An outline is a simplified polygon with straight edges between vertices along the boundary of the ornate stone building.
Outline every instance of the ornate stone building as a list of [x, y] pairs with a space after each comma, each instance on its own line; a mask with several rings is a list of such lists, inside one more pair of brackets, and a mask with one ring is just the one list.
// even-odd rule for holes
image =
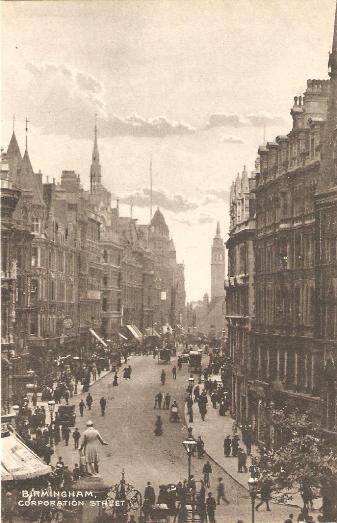
[[251, 342], [252, 357], [256, 363], [252, 368], [249, 390], [249, 417], [255, 421], [256, 436], [259, 441], [268, 444], [275, 439], [270, 417], [273, 407], [284, 403], [312, 411], [313, 419], [320, 420], [320, 396], [322, 384], [322, 363], [321, 352], [315, 341], [314, 323], [315, 311], [315, 218], [314, 197], [319, 175], [324, 123], [326, 119], [329, 81], [321, 80], [309, 80], [303, 97], [295, 97], [292, 109], [293, 127], [287, 136], [278, 136], [275, 141], [259, 148], [260, 172], [256, 177], [256, 256], [255, 277], [256, 311]]
[[[255, 312], [255, 291], [254, 287], [255, 265], [255, 196], [254, 191], [257, 172], [253, 171], [249, 178], [245, 166], [241, 176], [238, 172], [236, 181], [232, 183], [230, 194], [230, 223], [229, 238], [226, 244], [228, 251], [228, 277], [225, 281], [226, 297], [226, 315], [228, 334], [228, 350], [232, 365], [232, 411], [239, 423], [245, 422], [248, 416], [249, 374], [253, 364], [250, 352], [250, 339]], [[252, 411], [251, 416], [254, 425], [254, 415]]]
[[316, 274], [316, 292], [315, 327], [316, 345], [324, 362], [324, 377], [321, 388], [322, 408], [322, 426], [336, 437], [337, 429], [337, 9], [336, 11], [333, 44], [329, 59], [330, 92], [329, 93], [327, 118], [323, 135], [322, 158], [319, 174], [317, 190], [315, 197], [316, 235]]

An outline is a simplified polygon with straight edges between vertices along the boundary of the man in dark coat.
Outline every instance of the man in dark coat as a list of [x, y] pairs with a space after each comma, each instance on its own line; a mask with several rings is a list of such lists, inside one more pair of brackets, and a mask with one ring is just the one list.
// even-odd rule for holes
[[105, 414], [106, 404], [107, 402], [104, 396], [100, 399], [100, 401], [101, 415], [104, 416]]
[[147, 485], [145, 489], [144, 496], [144, 500], [148, 500], [151, 505], [153, 506], [155, 503], [156, 498], [155, 491], [151, 484], [151, 482], [147, 482]]
[[80, 416], [83, 417], [83, 412], [86, 407], [85, 408], [85, 404], [83, 400], [82, 398], [79, 404]]
[[86, 398], [86, 403], [89, 410], [91, 410], [92, 405], [93, 401], [93, 399], [90, 393], [89, 392]]
[[211, 492], [209, 492], [208, 495], [206, 502], [207, 516], [208, 514], [209, 523], [215, 523], [215, 517], [216, 505], [216, 501]]
[[259, 507], [263, 505], [263, 503], [265, 503], [267, 512], [268, 511], [272, 511], [271, 510], [269, 506], [269, 501], [271, 498], [271, 483], [268, 479], [264, 479], [266, 480], [263, 480], [260, 488], [260, 496], [261, 500], [259, 504], [257, 505], [256, 506], [256, 511], [258, 511]]
[[229, 435], [228, 434], [224, 440], [224, 455], [227, 457], [229, 457], [231, 453], [231, 447], [232, 441]]

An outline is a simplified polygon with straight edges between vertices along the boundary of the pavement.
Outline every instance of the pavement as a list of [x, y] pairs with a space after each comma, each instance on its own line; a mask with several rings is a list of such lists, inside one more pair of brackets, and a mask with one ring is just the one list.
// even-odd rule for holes
[[[161, 365], [150, 356], [135, 356], [131, 359], [132, 373], [131, 381], [121, 378], [122, 368], [119, 374], [119, 387], [112, 387], [113, 374], [106, 375], [91, 385], [90, 390], [93, 397], [93, 406], [91, 411], [85, 410], [83, 418], [79, 416], [78, 405], [80, 398], [86, 395], [79, 394], [69, 401], [76, 405], [76, 425], [81, 433], [85, 430], [87, 421], [91, 419], [103, 438], [110, 445], [100, 448], [100, 474], [107, 483], [112, 485], [118, 483], [124, 469], [126, 481], [133, 484], [143, 494], [147, 481], [151, 481], [157, 494], [160, 484], [176, 483], [185, 479], [187, 475], [187, 456], [182, 443], [187, 434], [187, 427], [184, 421], [184, 400], [186, 385], [188, 378], [187, 365], [183, 365], [183, 370], [177, 372], [177, 379], [173, 380], [171, 371], [172, 365]], [[217, 479], [223, 477], [230, 505], [220, 505], [217, 510], [217, 522], [235, 523], [240, 518], [246, 523], [251, 520], [251, 502], [246, 488], [219, 465], [211, 460], [213, 472], [211, 478], [211, 491], [215, 494]], [[181, 423], [169, 423], [169, 410], [154, 409], [154, 397], [159, 391], [171, 393], [171, 402], [176, 398], [180, 411]], [[56, 448], [52, 460], [53, 465], [60, 455], [70, 471], [79, 460], [79, 454], [75, 449], [71, 435], [68, 448], [62, 441]], [[272, 512], [259, 511], [255, 517], [256, 523], [283, 523], [291, 511], [288, 507], [275, 505]], [[213, 437], [217, 440], [216, 432], [210, 422], [206, 422], [203, 434], [207, 442], [206, 446], [208, 451]], [[192, 472], [197, 480], [202, 477], [202, 468], [206, 459], [192, 458]], [[161, 416], [163, 423], [163, 434], [160, 438], [154, 435], [154, 425], [157, 414]], [[103, 394], [107, 400], [107, 407], [105, 417], [100, 416], [99, 399]], [[165, 369], [167, 376], [166, 384], [162, 386], [160, 382], [161, 369]], [[195, 421], [193, 433], [196, 438], [199, 434], [199, 424]]]
[[[205, 421], [202, 421], [197, 405], [194, 403], [193, 412], [193, 423], [188, 424], [193, 427], [194, 438], [200, 435], [204, 441], [206, 453], [236, 482], [248, 491], [248, 480], [250, 476], [249, 472], [238, 473], [238, 459], [234, 457], [224, 457], [223, 447], [224, 437], [228, 435], [233, 436], [232, 426], [233, 424], [233, 419], [230, 415], [220, 416], [218, 408], [214, 409], [209, 398]], [[292, 500], [283, 504], [290, 507], [302, 508], [303, 504], [301, 496], [297, 493], [292, 495]], [[318, 510], [322, 505], [322, 499], [318, 498], [314, 500], [314, 512]], [[256, 445], [252, 445], [252, 457], [258, 455], [258, 450]], [[238, 427], [237, 433], [240, 437], [241, 445], [246, 451], [245, 446], [242, 442], [242, 433]], [[251, 463], [251, 458], [247, 457], [247, 466], [248, 470]], [[220, 376], [214, 375], [210, 377], [211, 380], [220, 379]], [[185, 420], [188, 419], [186, 404], [185, 406]], [[199, 388], [203, 389], [202, 383]]]

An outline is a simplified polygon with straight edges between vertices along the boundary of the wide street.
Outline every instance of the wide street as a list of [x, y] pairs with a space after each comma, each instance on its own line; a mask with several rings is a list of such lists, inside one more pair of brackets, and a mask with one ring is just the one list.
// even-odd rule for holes
[[[100, 473], [107, 483], [114, 484], [118, 482], [124, 468], [126, 480], [131, 483], [143, 493], [147, 481], [151, 481], [157, 493], [159, 484], [177, 483], [187, 478], [187, 457], [182, 442], [187, 434], [185, 422], [177, 424], [169, 422], [169, 411], [161, 410], [154, 410], [154, 398], [157, 391], [170, 392], [171, 402], [176, 399], [179, 405], [180, 415], [183, 416], [183, 399], [188, 377], [187, 365], [183, 365], [183, 370], [177, 373], [177, 380], [173, 381], [171, 371], [172, 365], [161, 365], [150, 356], [134, 356], [129, 359], [133, 371], [131, 380], [119, 379], [119, 387], [112, 387], [113, 374], [110, 373], [89, 388], [93, 398], [93, 406], [91, 411], [86, 410], [82, 419], [77, 408], [76, 424], [82, 434], [87, 420], [91, 419], [109, 445], [100, 449]], [[227, 516], [234, 522], [241, 518], [246, 522], [251, 521], [251, 502], [247, 491], [212, 461], [213, 474], [211, 481], [211, 489], [215, 495], [215, 486], [219, 477], [223, 477], [226, 488], [226, 495], [230, 502], [229, 506], [222, 505], [217, 511], [218, 521], [227, 521]], [[71, 470], [78, 459], [78, 452], [74, 450], [72, 436], [67, 448], [62, 441], [53, 455], [53, 464], [60, 455]], [[272, 520], [283, 522], [290, 513], [299, 510], [272, 504]], [[198, 479], [202, 476], [201, 472], [205, 459], [192, 458], [192, 474]], [[154, 435], [154, 424], [157, 413], [162, 416], [164, 433], [160, 438]], [[270, 514], [262, 509], [256, 514], [255, 521], [267, 522], [271, 520]], [[100, 415], [99, 400], [104, 394], [107, 400], [107, 407], [105, 417]], [[164, 367], [167, 374], [166, 385], [162, 386], [160, 382], [160, 373]], [[74, 397], [72, 401], [77, 405], [85, 394]]]

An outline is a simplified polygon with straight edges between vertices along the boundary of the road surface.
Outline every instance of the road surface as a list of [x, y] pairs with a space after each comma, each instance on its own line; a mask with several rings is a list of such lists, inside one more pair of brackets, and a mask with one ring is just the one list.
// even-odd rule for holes
[[[119, 387], [112, 387], [113, 374], [109, 374], [89, 388], [94, 400], [91, 412], [86, 409], [82, 419], [77, 408], [76, 424], [82, 434], [87, 420], [92, 420], [104, 439], [109, 445], [100, 449], [100, 473], [107, 483], [114, 484], [120, 480], [123, 468], [127, 482], [131, 483], [143, 493], [147, 481], [151, 481], [157, 493], [159, 484], [177, 483], [187, 478], [187, 456], [182, 443], [187, 435], [187, 429], [184, 423], [169, 423], [169, 411], [154, 409], [154, 397], [160, 390], [164, 393], [169, 392], [171, 396], [171, 403], [175, 398], [178, 402], [181, 416], [183, 418], [183, 400], [188, 378], [187, 365], [183, 365], [183, 371], [177, 371], [177, 380], [173, 380], [171, 372], [172, 365], [161, 365], [150, 356], [135, 356], [128, 359], [133, 371], [131, 380], [124, 380], [120, 371]], [[217, 511], [217, 521], [235, 523], [240, 518], [246, 523], [251, 520], [251, 504], [248, 492], [212, 461], [211, 491], [216, 494], [215, 486], [219, 477], [225, 479], [226, 495], [230, 502], [228, 506], [222, 505]], [[267, 512], [263, 509], [256, 513], [255, 522], [283, 522], [293, 510], [289, 507], [272, 505], [272, 512]], [[58, 446], [53, 457], [54, 463], [60, 455], [71, 470], [78, 459], [78, 452], [74, 450], [72, 436], [68, 448], [61, 442]], [[205, 461], [192, 458], [192, 473], [197, 480], [202, 477], [201, 471]], [[157, 413], [162, 416], [164, 433], [160, 438], [154, 435], [154, 424]], [[100, 415], [99, 400], [103, 395], [108, 399], [105, 417]], [[166, 384], [162, 386], [160, 382], [161, 369], [165, 369], [167, 376]], [[77, 406], [84, 395], [73, 398]]]

